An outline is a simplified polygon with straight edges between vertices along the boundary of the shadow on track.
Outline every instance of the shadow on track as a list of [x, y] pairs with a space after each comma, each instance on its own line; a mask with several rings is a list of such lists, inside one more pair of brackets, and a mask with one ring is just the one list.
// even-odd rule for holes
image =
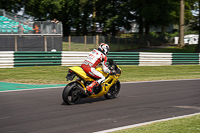
[[[97, 98], [83, 98], [76, 104], [75, 105], [85, 104], [89, 103], [93, 103], [105, 101], [110, 100], [105, 98], [105, 97], [101, 97]], [[62, 102], [61, 105], [65, 105], [63, 106], [67, 105], [69, 105], [64, 102]]]

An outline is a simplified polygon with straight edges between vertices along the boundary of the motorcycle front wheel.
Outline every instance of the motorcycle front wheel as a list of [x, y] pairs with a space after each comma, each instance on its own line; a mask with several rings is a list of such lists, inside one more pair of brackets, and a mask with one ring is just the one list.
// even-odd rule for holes
[[81, 93], [82, 95], [81, 91], [77, 88], [78, 83], [76, 82], [72, 82], [68, 84], [64, 89], [62, 95], [63, 101], [67, 104], [72, 105], [78, 103], [81, 99]]
[[111, 99], [116, 98], [120, 90], [120, 83], [118, 80], [117, 83], [112, 86], [111, 87], [107, 93], [108, 94], [104, 95], [107, 99]]

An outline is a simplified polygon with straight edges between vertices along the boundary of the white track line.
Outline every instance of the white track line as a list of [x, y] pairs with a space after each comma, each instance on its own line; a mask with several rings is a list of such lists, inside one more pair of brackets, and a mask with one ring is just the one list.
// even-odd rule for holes
[[121, 84], [125, 84], [134, 83], [145, 83], [158, 82], [168, 82], [177, 81], [181, 81], [190, 80], [188, 81], [195, 80], [200, 80], [200, 79], [178, 79], [176, 80], [160, 80], [146, 81], [140, 81], [126, 82], [121, 82]]
[[111, 129], [101, 131], [95, 132], [92, 133], [107, 133], [116, 131], [120, 130], [124, 130], [125, 129], [137, 127], [142, 126], [149, 124], [151, 124], [157, 122], [161, 122], [171, 120], [183, 118], [192, 116], [197, 115], [199, 115], [200, 113], [194, 113], [196, 114], [192, 114], [181, 116], [169, 118], [158, 120], [147, 122], [137, 124], [125, 126]]

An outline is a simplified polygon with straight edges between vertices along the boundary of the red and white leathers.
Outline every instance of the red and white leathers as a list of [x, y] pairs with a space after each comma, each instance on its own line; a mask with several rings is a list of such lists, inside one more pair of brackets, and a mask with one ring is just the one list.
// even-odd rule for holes
[[96, 80], [98, 84], [100, 84], [105, 81], [105, 77], [98, 71], [95, 69], [102, 61], [103, 70], [104, 72], [109, 73], [110, 73], [110, 71], [106, 65], [105, 63], [107, 62], [107, 56], [105, 55], [101, 52], [95, 49], [94, 50], [90, 52], [86, 59], [86, 61], [85, 59], [81, 66], [86, 73], [90, 76], [96, 79], [99, 79], [97, 80]]

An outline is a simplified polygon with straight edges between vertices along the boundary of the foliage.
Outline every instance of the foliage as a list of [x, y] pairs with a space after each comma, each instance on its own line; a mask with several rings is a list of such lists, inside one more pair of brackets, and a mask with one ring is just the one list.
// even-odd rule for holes
[[[63, 22], [64, 30], [63, 30], [65, 35], [69, 34], [71, 26], [76, 29], [76, 34], [79, 35], [81, 34], [86, 35], [91, 29], [96, 30], [95, 27], [101, 27], [103, 30], [103, 34], [110, 33], [114, 35], [118, 32], [119, 28], [122, 27], [129, 29], [131, 28], [130, 23], [134, 21], [138, 22], [142, 19], [144, 19], [146, 30], [147, 32], [150, 26], [166, 26], [173, 23], [178, 23], [178, 7], [179, 3], [178, 0], [161, 0], [163, 1], [155, 0], [151, 1], [147, 0], [140, 0], [142, 1], [134, 0], [115, 0], [117, 1], [109, 0], [106, 1], [102, 0], [75, 0], [77, 1], [71, 0], [41, 0], [43, 1], [36, 0], [32, 0], [28, 1], [24, 0], [18, 0], [22, 2], [21, 6], [25, 8], [25, 13], [34, 16], [38, 20], [50, 20], [56, 18]], [[195, 0], [187, 0], [186, 5], [188, 8], [186, 18], [190, 18], [192, 6], [191, 2]], [[143, 21], [139, 24], [142, 25]]]
[[157, 52], [172, 53], [193, 53], [195, 50], [197, 45], [187, 45], [181, 48], [176, 47], [178, 46], [172, 46], [160, 49], [155, 49], [144, 51], [147, 52]]
[[0, 3], [0, 9], [4, 9], [6, 11], [16, 13], [19, 11], [20, 11], [21, 7], [21, 0], [1, 0]]
[[[45, 20], [49, 21], [56, 18], [63, 23], [63, 29], [64, 35], [70, 35], [71, 28], [76, 28], [76, 35], [86, 35], [92, 31], [94, 36], [97, 26], [103, 30], [103, 34], [109, 34], [116, 35], [120, 28], [123, 27], [127, 30], [131, 28], [130, 23], [135, 22], [139, 25], [139, 33], [143, 35], [143, 29], [145, 29], [146, 34], [149, 34], [149, 30], [151, 26], [162, 26], [162, 32], [164, 33], [166, 28], [165, 27], [171, 24], [178, 24], [180, 11], [179, 10], [179, 4], [180, 0], [118, 0], [56, 0], [0, 0], [0, 8], [4, 9], [7, 11], [16, 13], [22, 8], [24, 9], [24, 13], [35, 17], [35, 20]], [[194, 10], [198, 10], [199, 8], [198, 0], [185, 0], [185, 24], [188, 24], [190, 20], [194, 21], [191, 24], [191, 30], [197, 30], [199, 29], [197, 21], [197, 18], [193, 17], [192, 12]]]

